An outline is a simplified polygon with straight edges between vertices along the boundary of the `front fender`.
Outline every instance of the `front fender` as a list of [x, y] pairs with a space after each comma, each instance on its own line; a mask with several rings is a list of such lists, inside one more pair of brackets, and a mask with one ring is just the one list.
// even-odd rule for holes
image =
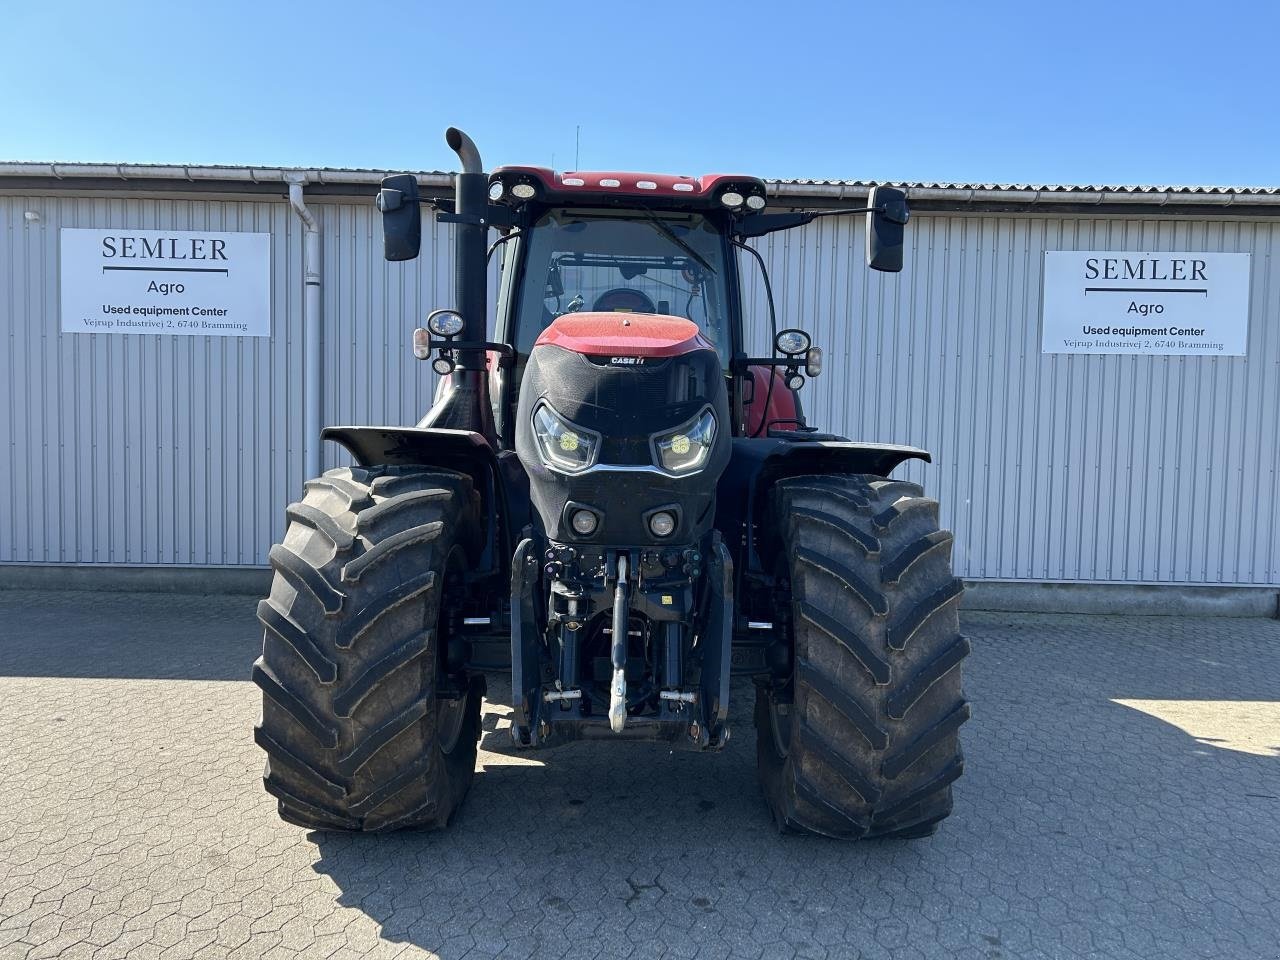
[[322, 439], [334, 441], [347, 449], [361, 466], [390, 465], [417, 465], [441, 467], [472, 473], [476, 465], [496, 466], [496, 455], [482, 434], [465, 430], [436, 428], [374, 426], [333, 426], [322, 430]]
[[834, 439], [826, 440], [769, 438], [734, 438], [730, 463], [722, 474], [717, 491], [717, 526], [734, 552], [739, 573], [763, 572], [758, 554], [759, 538], [757, 530], [771, 489], [778, 481], [787, 477], [818, 474], [869, 474], [886, 477], [903, 462], [912, 458], [931, 463], [931, 455], [925, 450], [911, 446], [863, 443]]
[[482, 434], [472, 431], [431, 427], [335, 426], [322, 430], [323, 439], [335, 442], [346, 448], [361, 466], [418, 466], [453, 470], [471, 476], [483, 504], [482, 521], [487, 528], [486, 541], [490, 547], [482, 561], [482, 569], [504, 570], [514, 548], [513, 535], [530, 522], [529, 509], [528, 478], [513, 451], [496, 452]]

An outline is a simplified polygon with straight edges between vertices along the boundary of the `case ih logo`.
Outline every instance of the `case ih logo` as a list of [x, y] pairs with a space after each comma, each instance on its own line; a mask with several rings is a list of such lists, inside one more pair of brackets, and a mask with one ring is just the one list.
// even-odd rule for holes
[[620, 356], [616, 357], [611, 357], [609, 361], [611, 365], [643, 365], [645, 361], [643, 357], [633, 357]]

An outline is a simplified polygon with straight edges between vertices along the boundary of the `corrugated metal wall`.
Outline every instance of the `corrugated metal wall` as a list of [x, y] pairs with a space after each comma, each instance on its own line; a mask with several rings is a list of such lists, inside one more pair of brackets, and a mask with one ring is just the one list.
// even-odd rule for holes
[[[933, 465], [907, 464], [899, 474], [921, 482], [943, 502], [943, 522], [956, 532], [956, 572], [975, 579], [1274, 585], [1280, 582], [1280, 279], [1274, 272], [1280, 225], [1270, 220], [1213, 221], [1176, 219], [917, 216], [911, 221], [906, 270], [895, 278], [863, 269], [861, 223], [843, 217], [819, 220], [800, 231], [768, 237], [759, 247], [770, 269], [781, 325], [806, 325], [827, 351], [826, 371], [803, 394], [811, 423], [832, 424], [851, 438], [916, 444], [933, 452]], [[1253, 256], [1248, 356], [1240, 358], [1041, 355], [1039, 323], [1043, 251], [1057, 249], [1250, 252]], [[750, 287], [759, 328], [768, 323], [762, 293], [757, 282]]]
[[[301, 227], [285, 201], [58, 196], [0, 197], [0, 334], [3, 338], [0, 438], [8, 481], [0, 496], [0, 562], [209, 565], [260, 565], [283, 530], [283, 506], [301, 493], [303, 462], [301, 383], [303, 357]], [[63, 226], [269, 232], [272, 236], [273, 335], [270, 339], [59, 333], [58, 231]], [[380, 227], [367, 204], [311, 203], [323, 230], [326, 422], [413, 423], [429, 403], [435, 377], [408, 352], [409, 332], [431, 307], [449, 302], [452, 284], [447, 227], [425, 227], [423, 259], [405, 268], [382, 260]], [[327, 444], [326, 467], [336, 463], [341, 452]]]
[[[762, 241], [783, 325], [806, 325], [827, 351], [827, 370], [803, 394], [811, 421], [860, 439], [913, 443], [933, 450], [936, 463], [903, 468], [943, 501], [944, 521], [957, 532], [956, 572], [975, 579], [1280, 584], [1280, 278], [1273, 282], [1272, 248], [1280, 228], [1268, 220], [918, 216], [913, 219], [906, 272], [889, 278], [863, 269], [861, 221], [836, 217]], [[283, 201], [58, 197], [0, 197], [0, 330], [4, 345], [0, 448], [9, 462], [0, 502], [0, 562], [259, 565], [282, 528], [282, 507], [301, 490], [301, 239], [299, 225]], [[60, 226], [270, 231], [273, 236], [273, 336], [270, 340], [59, 334], [57, 249]], [[1045, 249], [1217, 250], [1253, 253], [1250, 341], [1247, 358], [1044, 357], [1039, 346], [1040, 277]], [[326, 423], [411, 423], [428, 406], [435, 379], [408, 353], [408, 332], [432, 307], [451, 303], [452, 273], [446, 227], [425, 230], [423, 259], [412, 265], [384, 264], [375, 214], [369, 204], [311, 201], [323, 229]], [[759, 282], [748, 279], [755, 328], [767, 344], [767, 318]]]

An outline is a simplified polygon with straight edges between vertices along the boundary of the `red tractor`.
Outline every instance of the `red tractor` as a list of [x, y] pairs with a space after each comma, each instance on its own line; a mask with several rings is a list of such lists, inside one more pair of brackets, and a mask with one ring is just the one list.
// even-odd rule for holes
[[[472, 781], [487, 673], [510, 672], [514, 746], [538, 749], [578, 739], [664, 741], [712, 751], [727, 743], [731, 675], [754, 681], [759, 778], [778, 827], [844, 838], [928, 836], [952, 808], [952, 785], [963, 769], [957, 730], [970, 713], [961, 690], [961, 664], [970, 647], [958, 631], [959, 584], [950, 567], [952, 536], [938, 527], [938, 507], [916, 484], [888, 479], [899, 463], [930, 454], [911, 447], [850, 442], [807, 425], [796, 392], [821, 369], [822, 355], [800, 328], [779, 330], [768, 293], [774, 348], [769, 357], [748, 355], [739, 270], [765, 270], [747, 240], [834, 213], [866, 213], [869, 267], [900, 271], [907, 203], [901, 190], [877, 187], [862, 210], [768, 212], [765, 184], [747, 176], [684, 177], [503, 167], [485, 176], [473, 141], [451, 128], [446, 140], [462, 161], [453, 198], [421, 198], [413, 175], [388, 177], [378, 195], [389, 261], [418, 256], [423, 201], [456, 229], [456, 309], [436, 310], [413, 336], [414, 353], [443, 376], [435, 404], [416, 427], [332, 427], [323, 431], [359, 463], [306, 482], [302, 500], [288, 507], [285, 540], [269, 552], [275, 581], [258, 608], [266, 639], [252, 674], [265, 695], [256, 740], [268, 755], [264, 782], [285, 821], [317, 829], [371, 830], [446, 825]], [[493, 343], [486, 338], [487, 262], [497, 252], [501, 265]]]

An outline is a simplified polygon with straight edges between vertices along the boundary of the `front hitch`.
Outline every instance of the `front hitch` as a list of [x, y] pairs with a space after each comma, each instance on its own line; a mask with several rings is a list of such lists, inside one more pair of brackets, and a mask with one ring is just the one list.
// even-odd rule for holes
[[619, 552], [617, 556], [616, 577], [612, 615], [612, 642], [611, 647], [612, 679], [610, 687], [610, 704], [608, 714], [610, 726], [614, 733], [623, 733], [627, 718], [627, 687], [625, 673], [627, 654], [629, 610], [630, 604], [627, 558], [626, 552]]

